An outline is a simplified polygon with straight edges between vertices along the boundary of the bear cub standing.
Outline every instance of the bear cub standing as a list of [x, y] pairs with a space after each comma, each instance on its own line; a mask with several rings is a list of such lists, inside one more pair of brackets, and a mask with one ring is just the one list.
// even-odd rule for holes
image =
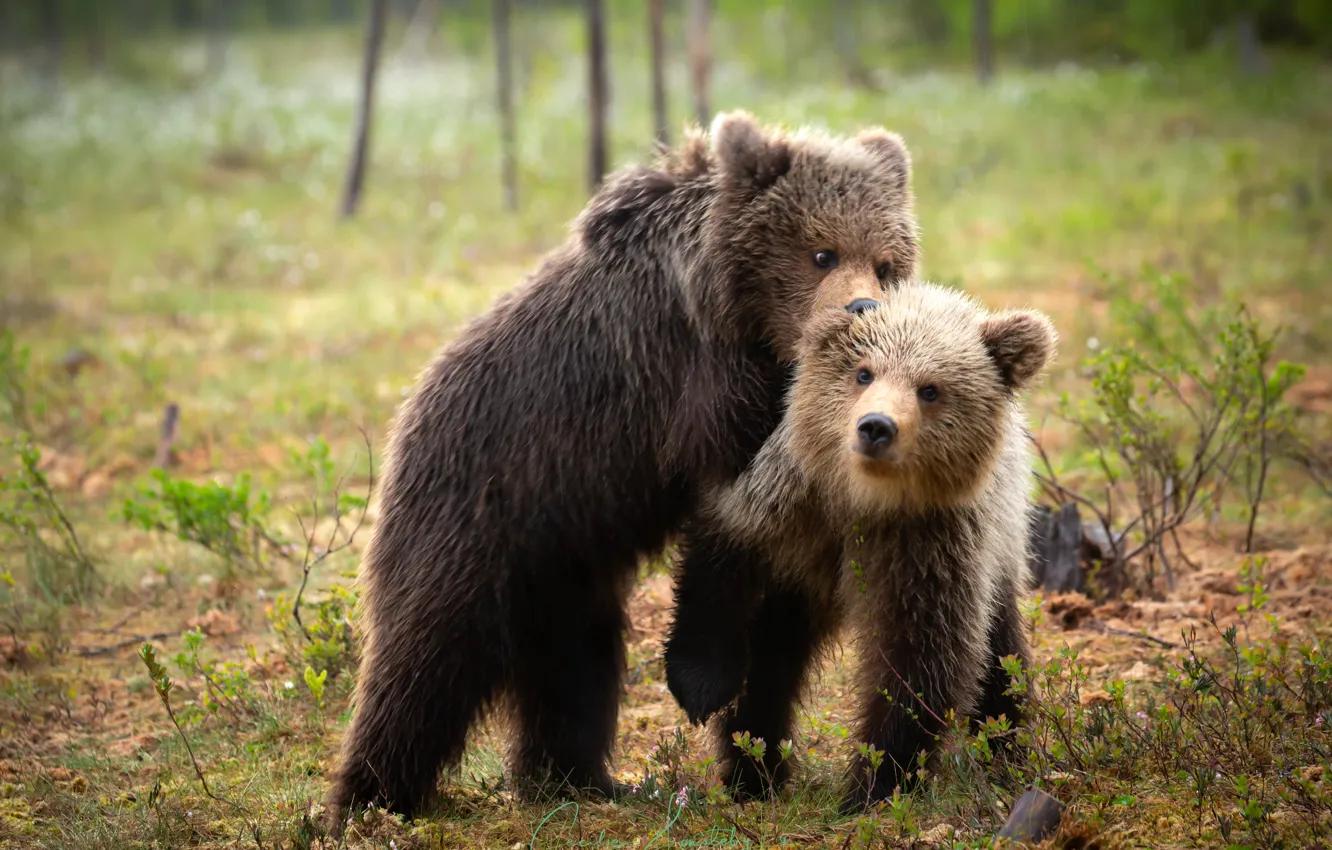
[[[884, 752], [877, 771], [861, 756], [851, 767], [843, 808], [851, 812], [886, 797], [913, 771], [918, 751], [928, 748], [948, 708], [975, 721], [1004, 714], [1013, 724], [1021, 720], [1001, 658], [1031, 659], [1018, 604], [1025, 589], [1030, 469], [1023, 414], [1017, 395], [1043, 373], [1058, 338], [1048, 317], [1028, 310], [986, 311], [973, 297], [933, 283], [903, 283], [878, 304], [864, 300], [816, 315], [808, 329], [784, 419], [739, 479], [709, 492], [688, 534], [675, 588], [675, 615], [665, 652], [668, 686], [694, 723], [728, 707], [714, 727], [722, 774], [742, 796], [768, 792], [787, 775], [775, 743], [791, 736], [794, 707], [814, 659], [844, 622], [857, 636], [861, 706], [854, 738]], [[730, 736], [743, 730], [768, 742], [762, 767], [739, 753]]]
[[439, 772], [459, 764], [472, 725], [495, 706], [511, 709], [510, 777], [523, 791], [583, 789], [606, 796], [618, 791], [609, 769], [625, 664], [625, 600], [639, 557], [658, 551], [690, 514], [703, 483], [733, 479], [747, 465], [779, 420], [787, 377], [804, 326], [819, 307], [873, 294], [914, 273], [917, 246], [907, 150], [897, 135], [870, 127], [850, 138], [761, 126], [743, 112], [718, 115], [708, 135], [695, 131], [653, 167], [628, 167], [608, 177], [576, 221], [567, 242], [550, 253], [527, 281], [462, 330], [422, 372], [391, 429], [379, 495], [380, 512], [361, 565], [364, 653], [328, 809], [338, 830], [348, 809], [373, 803], [411, 818], [434, 793]]

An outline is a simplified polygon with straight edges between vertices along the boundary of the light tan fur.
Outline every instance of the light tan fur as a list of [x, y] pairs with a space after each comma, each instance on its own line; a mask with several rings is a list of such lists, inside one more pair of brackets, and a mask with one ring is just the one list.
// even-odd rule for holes
[[[1031, 469], [1022, 407], [1016, 393], [1030, 386], [1053, 355], [1057, 336], [1047, 317], [1026, 309], [990, 312], [974, 298], [940, 285], [913, 281], [882, 297], [878, 308], [858, 315], [830, 309], [814, 317], [805, 335], [785, 417], [738, 480], [705, 492], [703, 516], [741, 545], [763, 553], [777, 585], [799, 588], [833, 627], [848, 622], [855, 628], [865, 705], [859, 737], [889, 751], [889, 759], [908, 762], [921, 737], [884, 727], [916, 722], [897, 715], [921, 692], [940, 717], [951, 707], [966, 716], [980, 707], [996, 628], [1009, 651], [1026, 659], [1026, 641], [1012, 627], [1017, 594], [1025, 588]], [[856, 429], [866, 414], [891, 417], [897, 432], [888, 447], [868, 457]], [[899, 704], [890, 710], [877, 690], [887, 687]], [[839, 562], [828, 563], [829, 540], [843, 553]], [[922, 399], [924, 386], [937, 389], [937, 400]], [[867, 384], [857, 380], [862, 369], [873, 377]], [[899, 676], [909, 680], [910, 692], [899, 687]]]

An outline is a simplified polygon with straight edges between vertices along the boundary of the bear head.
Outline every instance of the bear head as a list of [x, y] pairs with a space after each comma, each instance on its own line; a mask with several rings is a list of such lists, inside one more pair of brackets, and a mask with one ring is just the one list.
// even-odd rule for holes
[[899, 282], [913, 278], [919, 260], [909, 152], [900, 136], [875, 126], [845, 138], [806, 128], [793, 131], [759, 125], [749, 114], [739, 111], [719, 114], [710, 126], [707, 157], [716, 192], [704, 228], [711, 282], [694, 308], [705, 311], [708, 321], [742, 337], [766, 339], [781, 360], [794, 361], [802, 330], [812, 314], [823, 306], [842, 306], [857, 298], [879, 298]]
[[859, 513], [920, 512], [964, 505], [981, 490], [1005, 445], [1013, 439], [1018, 392], [1034, 384], [1053, 355], [1058, 336], [1049, 318], [1032, 310], [987, 311], [977, 300], [957, 290], [930, 283], [904, 283], [875, 303], [865, 300], [815, 314], [801, 343], [800, 360], [790, 402], [792, 455], [824, 493], [847, 502], [847, 508]]

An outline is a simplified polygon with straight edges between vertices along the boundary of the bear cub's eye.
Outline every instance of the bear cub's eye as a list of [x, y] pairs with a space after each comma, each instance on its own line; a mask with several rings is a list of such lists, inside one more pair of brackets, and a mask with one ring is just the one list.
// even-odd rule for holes
[[918, 397], [923, 401], [930, 403], [937, 401], [939, 396], [937, 388], [933, 385], [926, 385], [918, 389]]
[[872, 383], [874, 376], [868, 368], [860, 368], [857, 374], [857, 384], [866, 385]]
[[888, 282], [894, 278], [894, 267], [893, 262], [889, 261], [879, 265], [875, 270], [877, 278], [882, 283]]
[[816, 266], [823, 269], [831, 269], [837, 266], [838, 261], [838, 257], [835, 251], [825, 249], [817, 252], [813, 255], [813, 261]]

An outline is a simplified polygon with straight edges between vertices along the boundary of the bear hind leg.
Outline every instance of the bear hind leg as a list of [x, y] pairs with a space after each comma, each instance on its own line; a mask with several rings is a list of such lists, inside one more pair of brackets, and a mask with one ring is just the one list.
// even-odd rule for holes
[[[355, 713], [347, 733], [328, 806], [335, 826], [340, 828], [349, 811], [371, 804], [412, 818], [432, 799], [441, 769], [454, 766], [461, 759], [471, 723], [497, 693], [501, 678], [499, 660], [485, 649], [498, 646], [498, 641], [458, 632], [456, 628], [445, 632], [432, 623], [414, 631], [395, 629], [402, 637], [386, 634], [376, 639], [383, 650], [369, 654], [359, 674]], [[429, 675], [420, 675], [422, 666], [428, 666]]]
[[[624, 633], [626, 622], [622, 599], [578, 600], [576, 594], [562, 593], [544, 605], [545, 617], [527, 618], [512, 685], [520, 733], [512, 755], [511, 770], [517, 790], [527, 798], [543, 794], [562, 796], [578, 791], [609, 797], [618, 796], [623, 788], [611, 778], [608, 765], [613, 748], [625, 662]], [[551, 612], [559, 612], [553, 624]]]

